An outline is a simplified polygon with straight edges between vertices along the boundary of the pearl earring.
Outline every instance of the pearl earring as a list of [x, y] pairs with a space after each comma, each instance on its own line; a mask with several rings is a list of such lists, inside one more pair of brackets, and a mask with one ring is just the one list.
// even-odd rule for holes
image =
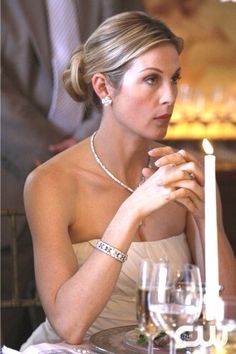
[[109, 106], [112, 102], [112, 101], [111, 97], [107, 95], [106, 97], [102, 98], [102, 100], [101, 101], [104, 106]]

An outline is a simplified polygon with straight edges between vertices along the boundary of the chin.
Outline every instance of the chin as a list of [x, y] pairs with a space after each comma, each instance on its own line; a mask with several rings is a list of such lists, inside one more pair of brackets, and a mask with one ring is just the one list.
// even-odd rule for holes
[[150, 139], [155, 141], [159, 141], [164, 139], [167, 133], [167, 129], [158, 129], [158, 131], [154, 132], [151, 134], [149, 135], [151, 135]]

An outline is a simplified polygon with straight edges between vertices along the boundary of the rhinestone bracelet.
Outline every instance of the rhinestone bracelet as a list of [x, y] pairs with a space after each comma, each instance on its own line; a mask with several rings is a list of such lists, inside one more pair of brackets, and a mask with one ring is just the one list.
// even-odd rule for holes
[[96, 243], [96, 249], [97, 249], [108, 255], [122, 263], [123, 263], [127, 260], [128, 256], [128, 255], [124, 253], [110, 245], [101, 240], [98, 240]]

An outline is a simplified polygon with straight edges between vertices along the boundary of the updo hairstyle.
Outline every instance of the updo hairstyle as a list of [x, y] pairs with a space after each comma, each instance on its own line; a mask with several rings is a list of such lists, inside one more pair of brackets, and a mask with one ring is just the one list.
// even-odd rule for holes
[[178, 52], [181, 53], [183, 46], [183, 40], [175, 35], [163, 22], [142, 12], [136, 11], [131, 11], [118, 14], [107, 19], [97, 28], [84, 44], [77, 49], [72, 55], [69, 68], [63, 73], [63, 78], [66, 89], [73, 99], [77, 101], [85, 101], [96, 105], [100, 104], [100, 100], [94, 91], [92, 85], [91, 80], [94, 74], [99, 72], [104, 74], [114, 88], [119, 89], [121, 85], [124, 74], [128, 68], [129, 62], [157, 44], [165, 42], [169, 42], [173, 44]]

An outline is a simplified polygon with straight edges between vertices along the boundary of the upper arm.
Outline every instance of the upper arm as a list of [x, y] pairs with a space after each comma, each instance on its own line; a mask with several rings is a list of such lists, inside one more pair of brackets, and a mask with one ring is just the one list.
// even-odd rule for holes
[[45, 310], [50, 309], [56, 297], [59, 288], [77, 271], [78, 267], [77, 261], [73, 251], [68, 231], [69, 226], [72, 221], [73, 197], [68, 183], [64, 183], [63, 178], [53, 173], [45, 173], [40, 169], [32, 173], [27, 179], [24, 191], [24, 197], [26, 213], [32, 236], [33, 242], [36, 280], [40, 298]]

